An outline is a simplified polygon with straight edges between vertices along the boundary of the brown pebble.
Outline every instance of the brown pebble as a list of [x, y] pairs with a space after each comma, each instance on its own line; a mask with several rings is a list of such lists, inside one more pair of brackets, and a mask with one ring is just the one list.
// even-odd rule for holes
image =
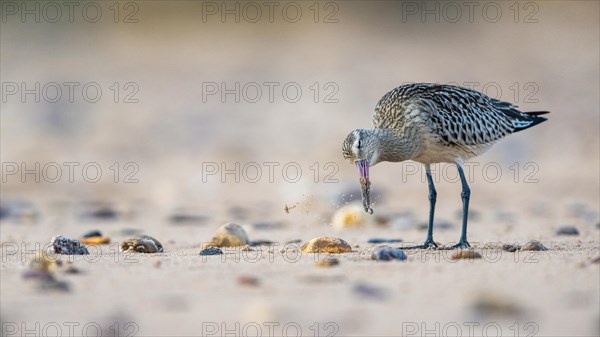
[[458, 249], [452, 253], [451, 257], [453, 260], [464, 259], [478, 259], [482, 258], [481, 254], [471, 249]]
[[521, 247], [520, 251], [546, 251], [549, 249], [543, 245], [540, 241], [535, 240], [531, 240]]
[[338, 238], [328, 237], [318, 237], [302, 245], [301, 250], [302, 253], [345, 253], [353, 251], [351, 247], [347, 242], [343, 240]]
[[239, 276], [237, 280], [238, 284], [242, 285], [251, 286], [258, 286], [260, 283], [259, 279], [255, 277], [251, 276], [243, 275], [244, 276]]
[[324, 267], [330, 267], [335, 266], [340, 264], [339, 260], [335, 258], [326, 258], [319, 261], [315, 262], [315, 266]]

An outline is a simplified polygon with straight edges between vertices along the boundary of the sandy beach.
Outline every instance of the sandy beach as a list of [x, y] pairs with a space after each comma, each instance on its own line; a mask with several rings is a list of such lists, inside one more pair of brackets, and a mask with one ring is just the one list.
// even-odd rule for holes
[[[53, 23], [53, 9], [40, 3], [40, 23], [31, 15], [21, 16], [21, 2], [3, 6], [0, 58], [3, 100], [1, 106], [0, 319], [4, 336], [600, 336], [600, 34], [599, 2], [589, 1], [517, 2], [518, 12], [507, 2], [477, 2], [471, 23], [464, 4], [458, 3], [463, 14], [458, 20], [444, 2], [277, 2], [271, 23], [264, 3], [256, 3], [263, 16], [253, 23], [255, 9], [240, 2], [117, 2], [119, 13], [106, 2], [92, 2], [103, 10], [95, 24], [75, 6], [73, 22], [69, 22], [63, 2], [57, 2], [64, 16]], [[466, 170], [472, 193], [468, 236], [477, 258], [454, 259], [452, 250], [405, 250], [406, 260], [374, 261], [371, 254], [382, 244], [395, 248], [424, 242], [428, 217], [427, 185], [423, 168], [415, 162], [383, 163], [371, 168], [374, 215], [361, 213], [358, 226], [340, 229], [332, 218], [345, 206], [360, 202], [359, 177], [355, 165], [344, 161], [340, 151], [343, 138], [354, 128], [370, 128], [374, 105], [390, 89], [407, 82], [456, 83], [517, 105], [524, 111], [551, 110], [546, 123], [504, 138], [485, 154], [469, 161]], [[442, 164], [433, 166], [438, 196], [433, 238], [443, 247], [459, 240], [461, 220], [460, 183], [454, 165]], [[42, 273], [31, 261], [57, 234], [78, 240], [91, 231], [100, 231], [110, 244], [86, 245], [89, 255], [55, 255], [60, 262]], [[225, 223], [239, 224], [249, 239], [240, 247], [221, 247], [222, 255], [199, 255], [205, 245]], [[352, 250], [345, 253], [302, 253], [301, 246], [318, 236], [343, 239]], [[139, 235], [149, 235], [161, 242], [163, 250], [155, 253], [121, 252], [120, 244]], [[536, 239], [548, 250], [534, 251], [507, 248], [507, 244], [523, 246]], [[481, 11], [499, 5], [502, 14], [496, 19]], [[421, 11], [439, 5], [439, 20]], [[302, 9], [297, 21], [290, 16], [297, 6]], [[236, 13], [222, 16], [223, 4]], [[388, 243], [373, 243], [375, 239], [396, 240]]]

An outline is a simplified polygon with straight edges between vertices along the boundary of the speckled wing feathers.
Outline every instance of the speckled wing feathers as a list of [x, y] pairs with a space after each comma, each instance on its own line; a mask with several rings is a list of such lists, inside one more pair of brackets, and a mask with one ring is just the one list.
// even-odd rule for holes
[[407, 84], [394, 89], [385, 95], [377, 104], [373, 118], [373, 124], [375, 128], [393, 129], [400, 133], [413, 132], [416, 126], [423, 132], [427, 131], [440, 140], [451, 145], [479, 145], [491, 143], [509, 134], [537, 124], [546, 119], [519, 112], [513, 104], [491, 98], [476, 91], [456, 86], [433, 84]]

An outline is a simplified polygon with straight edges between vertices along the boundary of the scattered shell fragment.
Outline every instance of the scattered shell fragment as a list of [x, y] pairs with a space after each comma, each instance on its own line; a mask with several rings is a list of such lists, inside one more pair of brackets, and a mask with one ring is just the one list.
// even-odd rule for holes
[[356, 228], [364, 226], [367, 222], [367, 214], [364, 210], [363, 206], [358, 203], [352, 203], [342, 207], [334, 213], [332, 220], [332, 224], [334, 228], [341, 229], [352, 228]]
[[80, 239], [80, 240], [83, 244], [90, 245], [96, 245], [109, 244], [110, 242], [110, 238], [106, 237], [100, 237], [85, 237]]
[[339, 260], [335, 258], [326, 258], [315, 262], [315, 266], [324, 267], [330, 267], [335, 266], [340, 264]]
[[450, 257], [454, 260], [463, 259], [478, 259], [482, 258], [481, 254], [471, 249], [457, 249], [459, 250], [455, 250]]
[[201, 250], [199, 255], [204, 256], [218, 255], [222, 255], [223, 253], [223, 252], [220, 248], [216, 247], [209, 247], [202, 250]]
[[521, 247], [520, 251], [546, 251], [549, 249], [543, 245], [540, 241], [535, 240], [531, 240]]
[[142, 253], [152, 253], [163, 252], [163, 246], [159, 241], [154, 238], [147, 235], [142, 235], [136, 238], [132, 238], [121, 242], [120, 247], [121, 251], [137, 252]]
[[557, 228], [556, 233], [556, 235], [575, 236], [579, 235], [579, 231], [576, 227], [568, 225], [564, 225], [566, 226], [561, 226]]
[[29, 266], [32, 270], [36, 270], [48, 272], [52, 272], [56, 270], [58, 266], [56, 256], [50, 253], [42, 251], [38, 251], [35, 255], [30, 262]]
[[301, 250], [302, 253], [344, 253], [351, 252], [351, 246], [347, 242], [343, 240], [338, 238], [328, 237], [319, 237], [313, 239], [306, 243], [302, 245]]
[[234, 223], [227, 223], [219, 228], [213, 237], [211, 241], [203, 244], [202, 246], [203, 248], [212, 247], [231, 247], [244, 246], [250, 243], [247, 235], [244, 229], [240, 226]]
[[384, 261], [388, 261], [395, 260], [405, 261], [407, 258], [406, 254], [400, 249], [394, 248], [387, 246], [382, 246], [375, 249], [372, 254], [371, 257], [372, 260]]
[[80, 241], [60, 235], [57, 235], [51, 239], [51, 246], [47, 249], [50, 253], [70, 255], [88, 255], [89, 253], [87, 249]]
[[519, 244], [515, 243], [511, 243], [509, 244], [503, 244], [502, 246], [502, 250], [505, 251], [510, 252], [514, 252], [521, 249], [521, 247]]

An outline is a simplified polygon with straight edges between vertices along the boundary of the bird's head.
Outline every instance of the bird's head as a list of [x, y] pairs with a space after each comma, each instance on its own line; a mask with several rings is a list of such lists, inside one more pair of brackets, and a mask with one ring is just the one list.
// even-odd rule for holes
[[345, 159], [357, 165], [361, 177], [368, 178], [368, 170], [369, 166], [372, 166], [379, 162], [378, 139], [370, 130], [364, 129], [356, 129], [349, 134], [345, 139], [342, 146], [342, 153]]

